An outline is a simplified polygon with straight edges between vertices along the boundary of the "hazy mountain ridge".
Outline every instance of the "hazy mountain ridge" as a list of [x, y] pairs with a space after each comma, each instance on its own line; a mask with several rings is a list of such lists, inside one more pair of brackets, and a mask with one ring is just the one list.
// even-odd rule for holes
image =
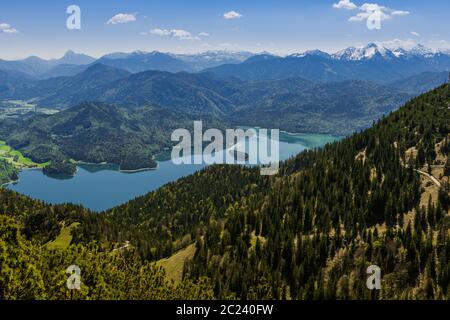
[[151, 70], [173, 72], [213, 72], [224, 77], [233, 76], [248, 80], [268, 80], [301, 77], [317, 81], [356, 80], [374, 81], [384, 84], [388, 82], [383, 75], [387, 75], [391, 82], [406, 77], [425, 72], [437, 72], [450, 70], [450, 53], [445, 50], [431, 50], [421, 45], [408, 49], [398, 47], [390, 49], [378, 44], [370, 43], [363, 47], [350, 47], [331, 54], [318, 50], [308, 50], [302, 53], [295, 53], [284, 57], [266, 53], [254, 53], [243, 51], [230, 51], [222, 50], [188, 54], [181, 54], [165, 53], [156, 51], [150, 52], [136, 51], [127, 53], [119, 52], [107, 54], [97, 59], [70, 51], [60, 59], [46, 60], [36, 57], [15, 61], [0, 60], [0, 70], [10, 70], [19, 71], [34, 77], [44, 79], [59, 76], [72, 76], [82, 72], [90, 65], [100, 63], [135, 73]]
[[[238, 125], [263, 125], [271, 128], [278, 127], [285, 130], [307, 132], [320, 132], [346, 134], [366, 127], [383, 114], [392, 111], [411, 96], [394, 89], [363, 81], [328, 82], [322, 83], [301, 78], [292, 78], [280, 80], [254, 81], [244, 81], [233, 78], [222, 78], [206, 73], [173, 73], [158, 71], [148, 71], [131, 74], [123, 70], [99, 64], [94, 64], [81, 73], [73, 77], [60, 77], [36, 82], [31, 86], [19, 87], [16, 91], [9, 90], [7, 97], [13, 96], [17, 99], [31, 100], [39, 106], [64, 109], [87, 100], [102, 102], [128, 108], [137, 108], [143, 106], [152, 106], [176, 111], [188, 116], [215, 116]], [[345, 125], [345, 119], [355, 120]], [[259, 117], [253, 117], [256, 111]]]
[[388, 85], [390, 86], [411, 94], [420, 94], [426, 92], [447, 82], [450, 81], [450, 76], [449, 72], [426, 72], [408, 77], [391, 83]]
[[86, 65], [91, 63], [95, 61], [95, 59], [87, 55], [79, 53], [69, 50], [64, 56], [58, 59], [54, 59], [46, 60], [36, 56], [31, 56], [27, 58], [20, 60], [13, 61], [9, 60], [0, 60], [0, 70], [17, 71], [23, 72], [25, 74], [32, 77], [39, 78], [48, 73], [51, 74], [51, 70], [58, 67], [60, 65], [70, 65], [75, 66]]
[[80, 54], [69, 50], [62, 58], [47, 60], [34, 56], [19, 60], [12, 61], [0, 60], [0, 70], [18, 71], [38, 79], [45, 79], [62, 76], [73, 76], [86, 70], [88, 67], [98, 63], [125, 70], [134, 73], [152, 70], [172, 72], [175, 73], [183, 71], [188, 72], [194, 72], [202, 70], [209, 67], [214, 67], [226, 63], [240, 63], [255, 54], [248, 52], [235, 52], [222, 50], [216, 51], [211, 51], [195, 54], [179, 54], [165, 53], [156, 51], [150, 52], [136, 51], [127, 53], [125, 52], [118, 52], [107, 54], [97, 59], [91, 57], [84, 54]]

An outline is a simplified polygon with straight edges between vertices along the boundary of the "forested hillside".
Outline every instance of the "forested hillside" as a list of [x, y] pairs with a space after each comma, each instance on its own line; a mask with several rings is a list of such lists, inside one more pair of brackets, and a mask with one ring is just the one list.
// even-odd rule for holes
[[[97, 163], [106, 162], [119, 165], [122, 170], [131, 170], [156, 167], [156, 163], [152, 158], [158, 153], [171, 146], [170, 133], [178, 127], [192, 128], [193, 119], [170, 110], [151, 107], [146, 107], [130, 110], [95, 102], [85, 102], [53, 115], [38, 115], [21, 119], [3, 120], [0, 130], [0, 136], [12, 147], [21, 151], [35, 162], [42, 163], [50, 161], [59, 165], [71, 159], [78, 161]], [[213, 119], [205, 116], [205, 125], [214, 126]]]
[[6, 183], [17, 179], [18, 170], [11, 164], [5, 160], [4, 159], [0, 159], [0, 184]]
[[[450, 299], [450, 185], [450, 164], [448, 154], [450, 150], [450, 86], [444, 85], [409, 102], [397, 111], [382, 119], [371, 128], [320, 149], [304, 152], [282, 164], [280, 174], [272, 177], [260, 176], [258, 169], [235, 166], [213, 166], [104, 213], [95, 215], [80, 207], [70, 205], [50, 206], [5, 190], [0, 191], [1, 214], [0, 267], [8, 273], [0, 279], [0, 298], [66, 298], [64, 270], [73, 262], [82, 268], [84, 286], [79, 298], [174, 298], [178, 297], [264, 299]], [[149, 263], [167, 257], [191, 244], [195, 244], [195, 254], [184, 263], [182, 282], [175, 289], [163, 280], [164, 275]], [[81, 223], [72, 231], [71, 245], [65, 249], [52, 251], [45, 244], [57, 238], [63, 228], [75, 222]], [[382, 290], [371, 291], [366, 288], [366, 267], [377, 264], [382, 270]], [[153, 295], [147, 288], [157, 288], [164, 292]]]
[[[53, 162], [46, 172], [57, 172], [72, 175], [76, 168], [69, 163], [69, 159], [94, 163], [108, 162], [118, 165], [125, 170], [133, 170], [156, 167], [154, 156], [164, 150], [171, 147], [170, 133], [177, 128], [192, 128], [193, 120], [203, 120], [205, 129], [245, 126], [256, 126], [296, 132], [347, 135], [370, 126], [373, 121], [395, 109], [412, 96], [391, 88], [366, 81], [347, 81], [320, 83], [299, 78], [263, 81], [243, 81], [236, 79], [220, 79], [211, 74], [172, 73], [157, 71], [148, 71], [135, 74], [100, 64], [94, 64], [83, 72], [72, 77], [61, 77], [38, 81], [25, 80], [10, 72], [0, 73], [0, 78], [4, 78], [5, 86], [0, 92], [3, 98], [32, 99], [26, 115], [7, 117], [0, 120], [0, 138], [37, 163]], [[42, 114], [35, 111], [50, 106], [61, 110], [52, 110], [51, 114]]]
[[[278, 128], [292, 132], [319, 132], [346, 135], [369, 127], [373, 122], [401, 105], [411, 97], [394, 89], [363, 81], [343, 81], [320, 84], [308, 82], [303, 79], [291, 79], [280, 81], [270, 81], [271, 85], [281, 87], [277, 90], [268, 90], [264, 88], [264, 83], [257, 82], [252, 86], [261, 88], [263, 98], [256, 97], [252, 90], [245, 90], [242, 96], [249, 95], [251, 99], [239, 104], [238, 109], [229, 115], [231, 123], [243, 123], [250, 126], [257, 126], [269, 128]], [[254, 113], [258, 112], [257, 118]]]
[[404, 92], [414, 94], [421, 94], [439, 86], [447, 82], [449, 78], [449, 72], [425, 72], [420, 74], [411, 76], [404, 79], [398, 80], [394, 82], [389, 84], [389, 86], [396, 88]]
[[[175, 73], [156, 71], [148, 71], [132, 74], [122, 70], [96, 63], [73, 77], [61, 77], [31, 82], [10, 73], [0, 74], [6, 87], [0, 89], [0, 99], [12, 99], [27, 101], [40, 108], [68, 109], [86, 101], [94, 101], [131, 109], [149, 106], [170, 111], [184, 117], [200, 120], [209, 117], [215, 117], [233, 126], [261, 126], [295, 132], [336, 134], [347, 135], [370, 126], [373, 120], [378, 120], [382, 115], [395, 109], [413, 96], [397, 89], [366, 81], [349, 80], [324, 83], [295, 76], [285, 79], [258, 81], [246, 81], [235, 78], [218, 78], [215, 74], [205, 73], [194, 74], [185, 72]], [[172, 116], [170, 120], [175, 121], [178, 116]], [[0, 129], [5, 126], [0, 122]], [[253, 115], [258, 112], [258, 118]]]

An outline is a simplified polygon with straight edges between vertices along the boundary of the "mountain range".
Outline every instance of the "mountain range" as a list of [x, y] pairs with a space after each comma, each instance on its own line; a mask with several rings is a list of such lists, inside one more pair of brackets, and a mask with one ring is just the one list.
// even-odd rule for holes
[[294, 54], [284, 57], [267, 55], [252, 57], [240, 64], [227, 64], [204, 70], [222, 77], [235, 77], [245, 80], [254, 80], [283, 79], [293, 77], [300, 77], [317, 81], [358, 80], [373, 81], [381, 84], [385, 84], [425, 72], [441, 72], [450, 70], [450, 54], [442, 51], [434, 52], [421, 46], [408, 50], [396, 48], [391, 50], [376, 44], [372, 43], [360, 48], [351, 47], [333, 54], [329, 54], [318, 50], [310, 51], [300, 54]]
[[98, 63], [126, 70], [133, 73], [151, 70], [174, 72], [186, 71], [187, 72], [196, 72], [210, 67], [214, 67], [223, 64], [241, 63], [255, 54], [249, 52], [213, 51], [209, 51], [197, 54], [180, 54], [164, 53], [156, 51], [150, 52], [136, 51], [128, 53], [122, 52], [117, 52], [105, 55], [97, 59], [84, 54], [76, 53], [70, 50], [62, 58], [47, 60], [34, 56], [29, 57], [25, 59], [12, 61], [0, 60], [0, 70], [20, 72], [30, 77], [37, 79], [45, 79], [63, 76], [72, 76], [82, 72], [91, 65]]
[[[138, 73], [132, 73], [101, 64], [94, 64], [81, 73], [71, 77], [61, 77], [31, 82], [9, 81], [10, 85], [0, 94], [1, 98], [31, 101], [39, 107], [65, 109], [87, 100], [101, 102], [132, 109], [147, 106], [166, 109], [192, 117], [212, 116], [237, 125], [261, 125], [293, 131], [345, 134], [367, 127], [376, 119], [393, 110], [412, 96], [394, 88], [360, 80], [350, 80], [324, 83], [305, 79], [299, 77], [279, 80], [247, 81], [231, 78], [221, 78], [212, 73], [173, 73], [161, 71], [146, 71]], [[345, 125], [345, 119], [353, 121]], [[253, 117], [256, 112], [259, 117]]]
[[134, 73], [152, 70], [156, 71], [179, 72], [210, 72], [222, 77], [237, 77], [243, 80], [271, 80], [298, 77], [316, 81], [358, 80], [373, 81], [385, 84], [425, 72], [441, 72], [450, 70], [450, 53], [444, 50], [434, 51], [421, 45], [409, 49], [399, 48], [389, 48], [373, 43], [360, 47], [350, 47], [331, 54], [318, 50], [310, 50], [285, 56], [279, 56], [268, 53], [260, 53], [220, 51], [211, 51], [194, 54], [180, 54], [164, 53], [156, 51], [150, 52], [137, 51], [129, 53], [119, 52], [107, 54], [97, 59], [69, 51], [61, 59], [46, 60], [36, 57], [30, 57], [22, 60], [12, 61], [0, 60], [0, 70], [20, 72], [36, 79], [45, 79], [63, 76], [72, 76], [82, 72], [92, 65], [99, 63]]
[[[204, 120], [217, 127], [258, 126], [296, 132], [309, 132], [345, 135], [367, 128], [376, 120], [389, 113], [412, 97], [446, 81], [450, 58], [448, 54], [430, 51], [423, 47], [417, 47], [411, 50], [389, 50], [374, 43], [362, 48], [349, 48], [332, 55], [316, 50], [284, 57], [275, 56], [268, 53], [257, 55], [246, 53], [211, 52], [197, 55], [178, 55], [153, 52], [113, 53], [96, 60], [87, 56], [69, 52], [61, 59], [47, 61], [33, 57], [8, 64], [9, 70], [0, 70], [0, 100], [24, 101], [39, 108], [63, 110], [55, 115], [35, 115], [31, 113], [24, 118], [2, 121], [0, 131], [1, 138], [37, 162], [58, 161], [70, 158], [90, 162], [110, 162], [134, 169], [149, 167], [146, 160], [170, 145], [168, 132], [178, 127], [190, 127], [190, 120]], [[35, 72], [76, 71], [74, 75], [40, 79], [28, 73], [26, 68], [15, 70], [16, 63], [31, 69]], [[193, 72], [206, 65], [214, 66], [201, 72]], [[49, 64], [59, 69], [48, 70]]]
[[89, 56], [84, 54], [76, 53], [70, 50], [62, 57], [58, 59], [53, 59], [47, 60], [34, 56], [29, 57], [21, 60], [14, 61], [0, 60], [0, 70], [17, 71], [25, 74], [31, 77], [43, 77], [54, 68], [60, 67], [62, 65], [68, 65], [73, 66], [86, 65], [94, 62], [96, 60]]

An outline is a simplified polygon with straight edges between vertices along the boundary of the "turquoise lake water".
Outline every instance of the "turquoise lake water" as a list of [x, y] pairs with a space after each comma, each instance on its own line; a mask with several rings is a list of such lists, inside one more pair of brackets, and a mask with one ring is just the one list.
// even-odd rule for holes
[[[159, 161], [157, 169], [132, 173], [119, 172], [116, 167], [108, 165], [79, 165], [77, 173], [74, 177], [68, 179], [54, 178], [44, 175], [41, 170], [23, 170], [19, 175], [19, 181], [5, 187], [37, 199], [53, 204], [70, 202], [82, 205], [94, 211], [102, 211], [126, 202], [136, 197], [152, 191], [169, 182], [175, 181], [181, 177], [189, 175], [205, 167], [207, 164], [189, 164], [175, 165], [171, 160]], [[292, 134], [280, 132], [279, 154], [280, 160], [284, 160], [309, 148], [319, 147], [340, 138], [330, 135], [314, 134]]]

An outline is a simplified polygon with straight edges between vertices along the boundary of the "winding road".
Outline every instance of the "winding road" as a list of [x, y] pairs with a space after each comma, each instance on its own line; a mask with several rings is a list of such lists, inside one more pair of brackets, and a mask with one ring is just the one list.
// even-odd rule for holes
[[413, 169], [417, 172], [422, 175], [427, 177], [439, 188], [443, 187], [442, 186], [441, 182], [436, 178], [428, 173], [421, 170], [415, 169]]

